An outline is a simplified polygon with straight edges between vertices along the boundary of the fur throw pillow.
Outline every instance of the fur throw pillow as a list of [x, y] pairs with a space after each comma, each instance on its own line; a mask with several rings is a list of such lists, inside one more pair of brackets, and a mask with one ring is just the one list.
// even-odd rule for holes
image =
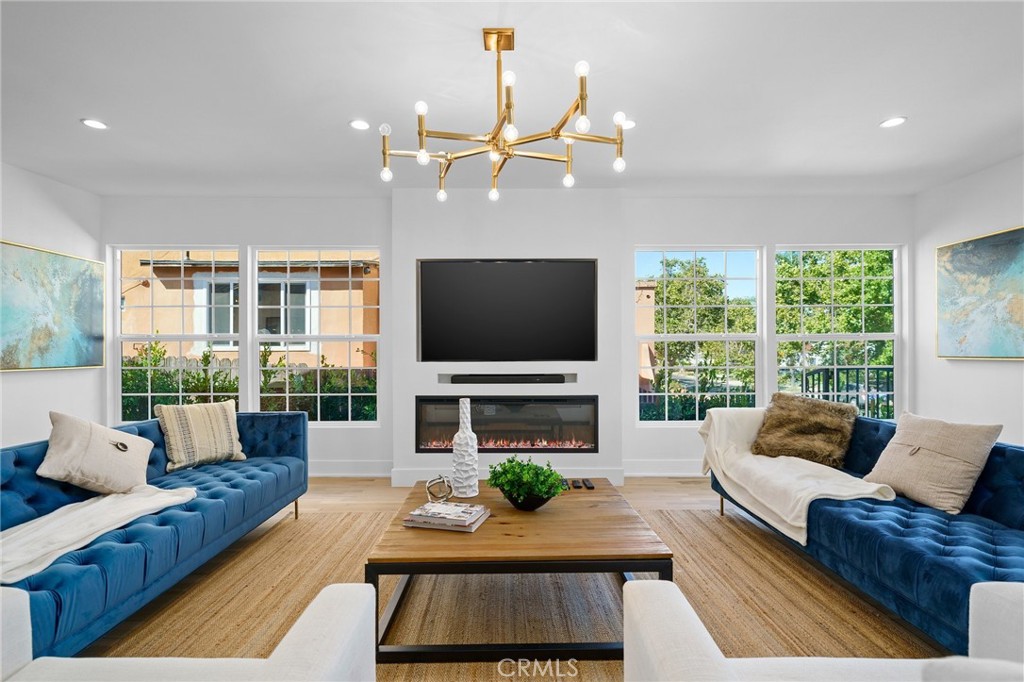
[[829, 402], [785, 393], [775, 393], [766, 411], [764, 421], [751, 448], [754, 454], [774, 457], [789, 456], [805, 459], [836, 468], [842, 465], [852, 434], [857, 408], [853, 404]]

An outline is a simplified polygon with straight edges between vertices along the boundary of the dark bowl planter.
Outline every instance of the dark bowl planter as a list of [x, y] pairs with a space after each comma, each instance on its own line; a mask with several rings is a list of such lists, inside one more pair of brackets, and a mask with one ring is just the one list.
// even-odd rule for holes
[[533, 495], [528, 495], [520, 501], [518, 501], [508, 495], [503, 490], [503, 494], [508, 501], [516, 508], [522, 511], [533, 511], [544, 505], [550, 498]]

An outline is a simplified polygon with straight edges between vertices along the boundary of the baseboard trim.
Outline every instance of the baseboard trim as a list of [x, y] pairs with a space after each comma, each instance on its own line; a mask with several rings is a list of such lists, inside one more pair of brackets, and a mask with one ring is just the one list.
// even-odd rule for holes
[[392, 464], [391, 460], [310, 460], [309, 465], [309, 477], [387, 477], [391, 474]]
[[632, 459], [623, 461], [623, 467], [626, 477], [653, 476], [667, 476], [698, 477], [705, 476], [702, 472], [702, 462], [698, 460], [692, 460]]

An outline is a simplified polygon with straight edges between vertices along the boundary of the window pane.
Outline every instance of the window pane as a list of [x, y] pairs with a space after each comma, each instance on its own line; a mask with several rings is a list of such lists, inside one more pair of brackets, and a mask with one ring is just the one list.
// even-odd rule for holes
[[858, 250], [840, 250], [833, 253], [833, 264], [834, 276], [838, 278], [849, 277], [861, 278], [862, 272], [862, 252]]
[[678, 334], [693, 333], [695, 329], [694, 314], [694, 308], [668, 308], [664, 310], [666, 324], [665, 329], [666, 333], [671, 334]]
[[727, 331], [730, 333], [756, 333], [756, 309], [750, 306], [744, 307], [730, 306], [727, 310]]
[[640, 421], [664, 421], [665, 417], [666, 397], [661, 395], [640, 395], [639, 416]]
[[696, 309], [697, 317], [697, 333], [725, 333], [725, 309], [722, 307], [701, 307]]
[[351, 399], [351, 421], [377, 421], [377, 399], [374, 394], [373, 396], [353, 396]]
[[659, 294], [656, 298], [655, 302], [659, 305], [666, 304], [664, 305], [675, 306], [693, 305], [696, 299], [696, 289], [693, 280], [666, 280], [658, 289]]
[[802, 276], [806, 278], [828, 278], [832, 277], [831, 263], [831, 252], [827, 251], [807, 251], [802, 253], [802, 263], [803, 269]]
[[647, 280], [659, 278], [663, 276], [662, 261], [662, 253], [659, 251], [637, 251], [635, 254], [635, 278], [638, 280]]
[[873, 280], [869, 279], [864, 282], [864, 302], [868, 304], [887, 304], [892, 305], [894, 301], [893, 282], [891, 279], [879, 279]]
[[669, 421], [687, 421], [696, 419], [696, 398], [692, 395], [674, 395], [667, 398], [667, 417]]
[[696, 252], [696, 277], [725, 277], [725, 252]]
[[867, 277], [893, 277], [893, 252], [890, 250], [870, 250], [864, 252], [864, 275]]
[[784, 308], [780, 307], [776, 309], [776, 332], [779, 334], [794, 334], [800, 332], [800, 309], [796, 307]]
[[801, 271], [801, 256], [799, 251], [781, 251], [776, 253], [776, 279], [790, 279], [800, 277]]
[[834, 310], [834, 328], [836, 333], [859, 333], [863, 331], [863, 308], [859, 306], [837, 306]]
[[739, 277], [746, 278], [756, 278], [757, 272], [756, 266], [757, 262], [755, 251], [729, 251], [726, 255], [727, 276], [731, 278]]
[[736, 280], [730, 279], [726, 281], [726, 295], [729, 303], [733, 303], [754, 304], [756, 293], [756, 280]]
[[669, 278], [681, 278], [688, 279], [693, 277], [694, 269], [694, 252], [669, 252], [664, 254], [664, 277]]
[[799, 280], [781, 280], [776, 283], [776, 303], [783, 305], [799, 305], [801, 294]]
[[723, 280], [709, 279], [700, 279], [696, 281], [696, 295], [698, 305], [724, 305], [726, 301], [725, 294], [725, 284]]
[[892, 306], [869, 306], [864, 308], [864, 328], [866, 333], [890, 333], [894, 331], [894, 323], [893, 310]]

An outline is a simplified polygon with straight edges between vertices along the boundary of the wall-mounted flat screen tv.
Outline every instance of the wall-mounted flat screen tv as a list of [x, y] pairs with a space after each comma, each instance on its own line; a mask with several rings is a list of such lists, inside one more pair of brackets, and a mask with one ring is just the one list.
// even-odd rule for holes
[[419, 260], [418, 281], [419, 360], [427, 362], [454, 361], [595, 361], [597, 357], [597, 260], [537, 259], [533, 260]]

